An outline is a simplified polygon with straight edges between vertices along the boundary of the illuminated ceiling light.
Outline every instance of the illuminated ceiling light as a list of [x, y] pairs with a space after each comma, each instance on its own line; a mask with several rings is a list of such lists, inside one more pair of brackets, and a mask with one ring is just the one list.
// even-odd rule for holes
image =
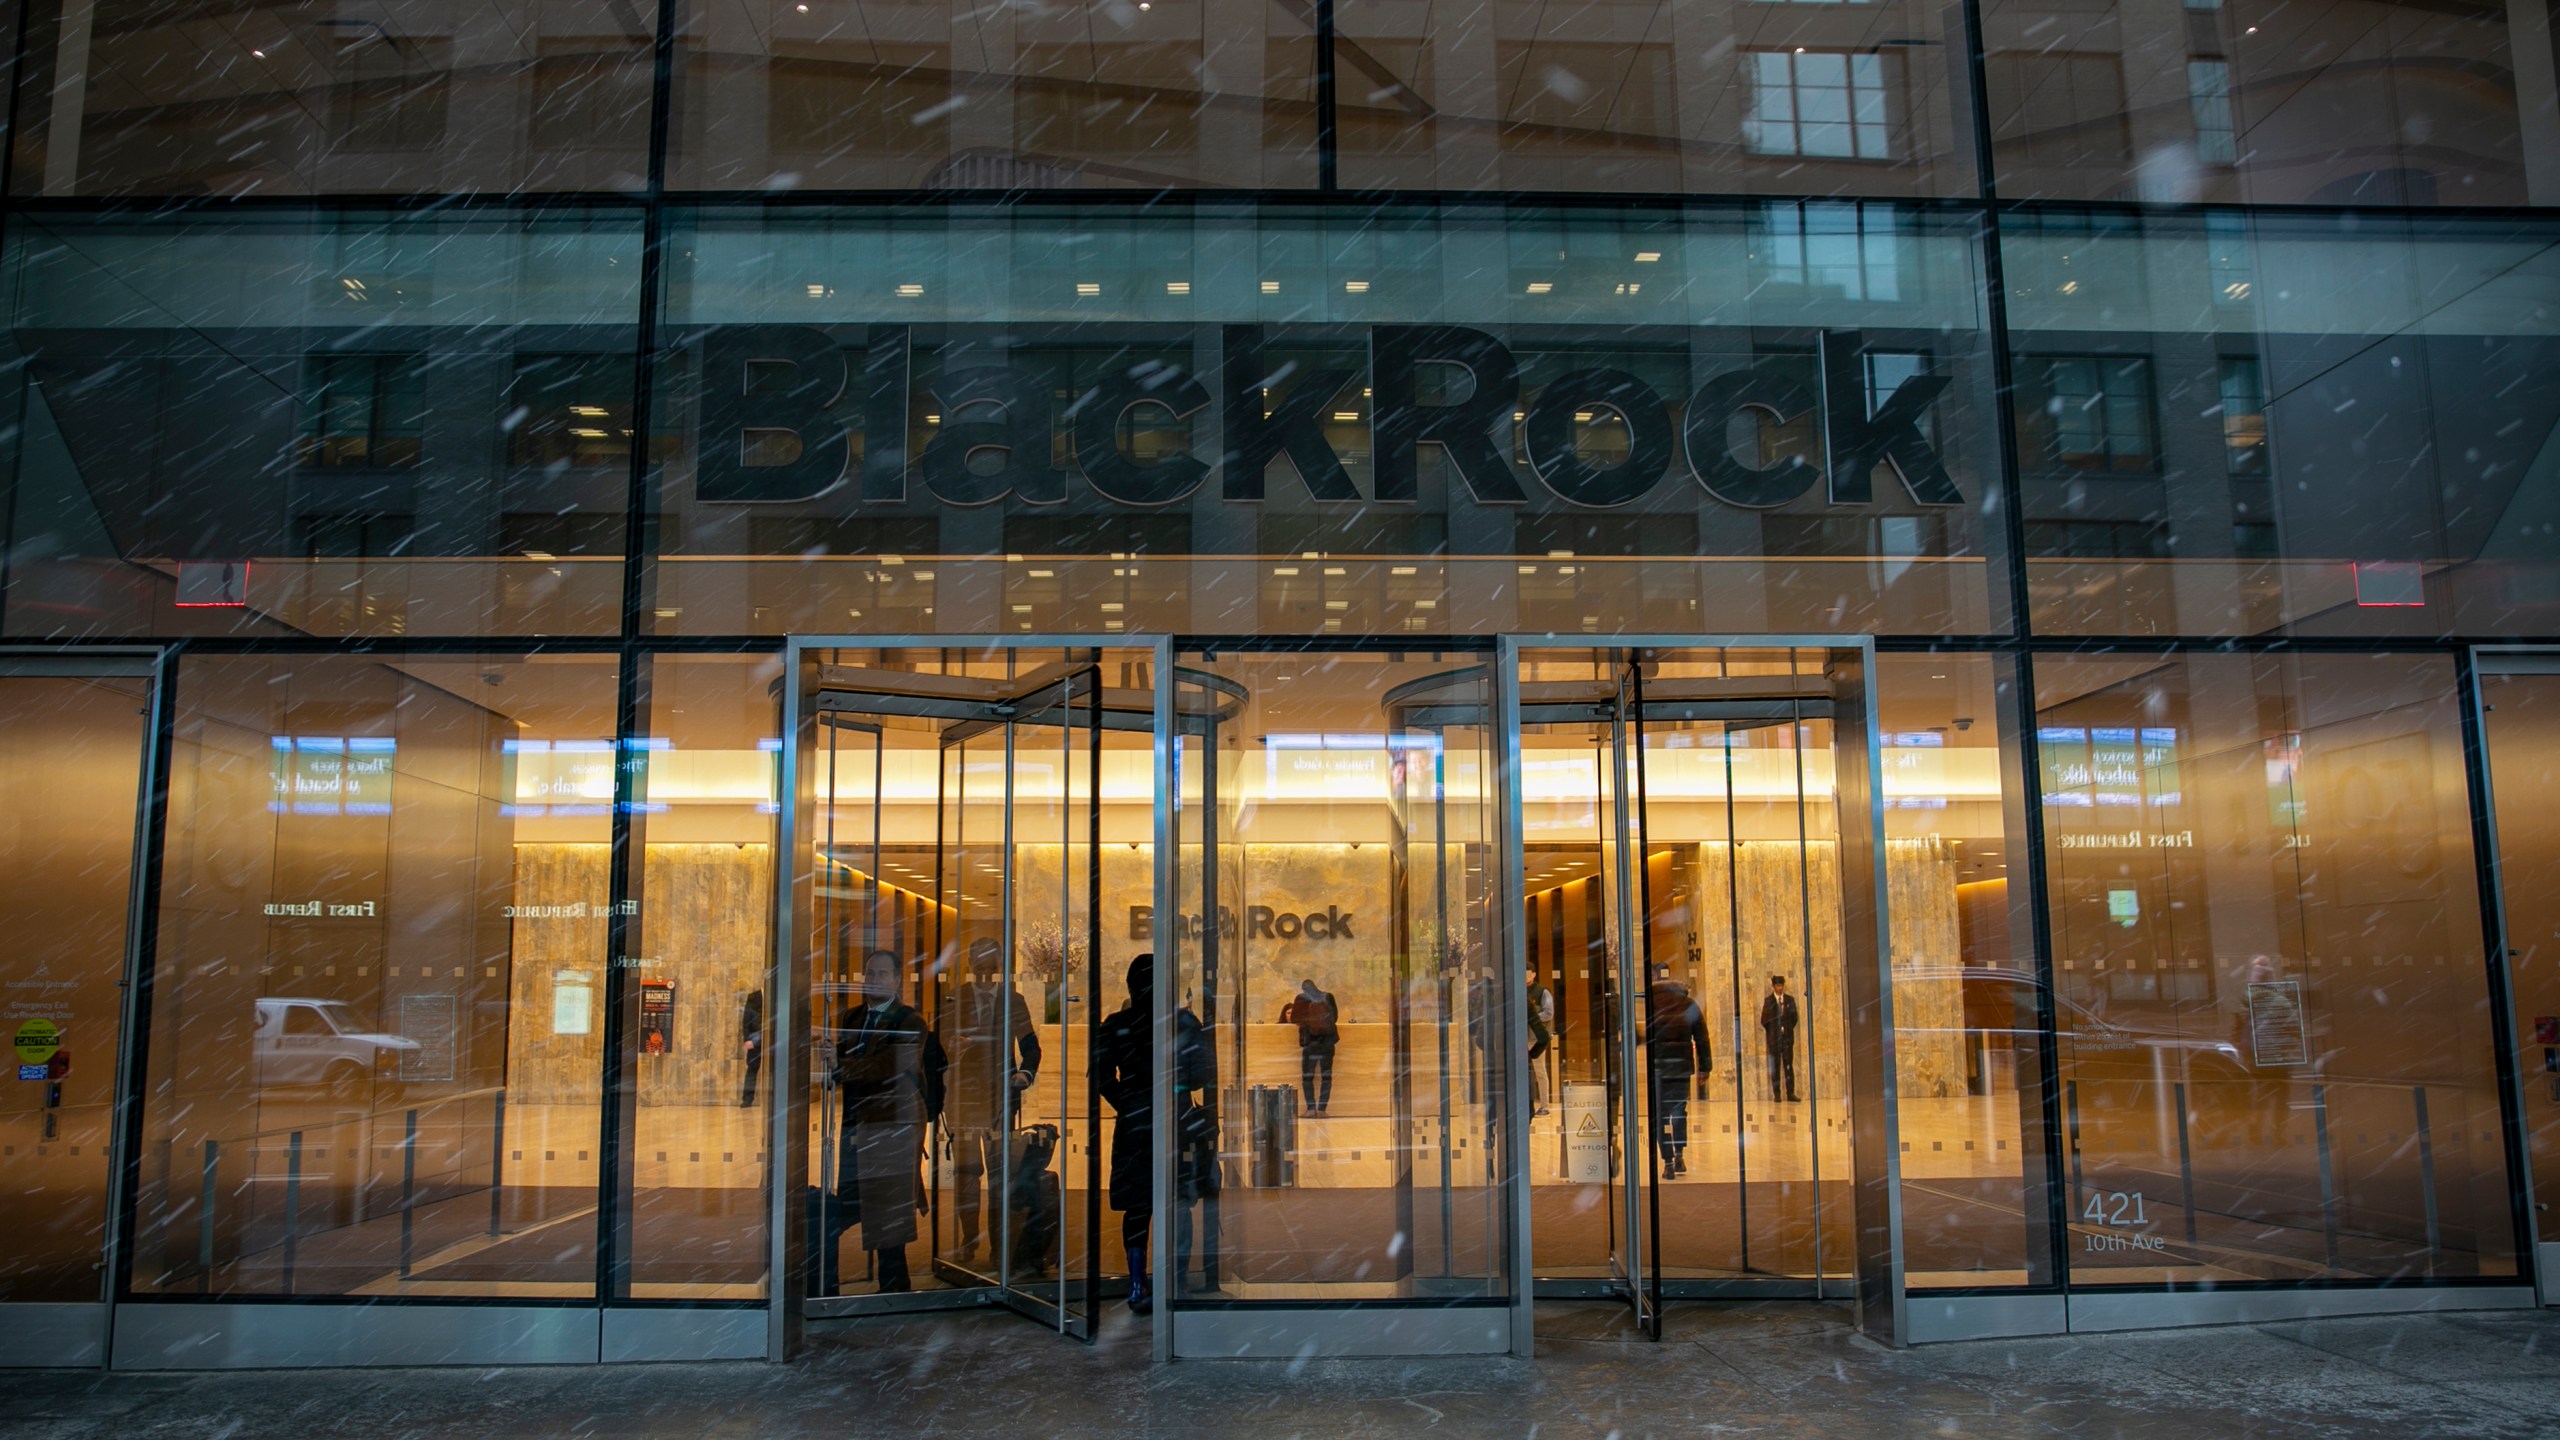
[[1360, 294], [1367, 293], [1370, 288], [1370, 282], [1363, 280], [1344, 281], [1344, 287], [1347, 293]]
[[1280, 293], [1281, 283], [1275, 280], [1265, 280], [1260, 283], [1261, 294], [1275, 294]]
[[1654, 263], [1659, 261], [1661, 256], [1659, 251], [1640, 251], [1635, 254], [1634, 259], [1635, 263]]
[[1165, 288], [1169, 295], [1188, 295], [1192, 289], [1188, 281], [1168, 281]]
[[811, 283], [806, 286], [806, 292], [810, 298], [823, 298], [827, 292], [826, 286], [821, 283]]
[[1298, 568], [1290, 566], [1274, 567], [1273, 574], [1277, 577], [1295, 577], [1300, 573]]
[[609, 413], [607, 409], [602, 407], [583, 405], [575, 405], [570, 407], [570, 413], [584, 417], [604, 417]]
[[253, 49], [251, 52], [254, 58], [265, 58], [265, 52], [261, 49]]
[[1355, 422], [1360, 418], [1357, 411], [1335, 411], [1332, 419], [1337, 422]]
[[1101, 292], [1101, 286], [1095, 282], [1077, 282], [1075, 287], [1076, 293], [1080, 296], [1098, 296]]
[[1526, 293], [1534, 295], [1541, 295], [1551, 293], [1553, 287], [1551, 282], [1533, 282], [1528, 285]]
[[925, 292], [923, 285], [914, 283], [907, 283], [896, 286], [896, 294], [901, 297], [913, 298], [922, 296]]
[[1400, 577], [1417, 575], [1417, 568], [1412, 566], [1393, 566], [1390, 571], [1390, 575]]

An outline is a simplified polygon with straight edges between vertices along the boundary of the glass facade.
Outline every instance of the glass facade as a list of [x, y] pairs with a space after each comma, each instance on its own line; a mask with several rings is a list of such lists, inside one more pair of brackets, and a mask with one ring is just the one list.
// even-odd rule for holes
[[2549, 5], [2286, 8], [2245, 0], [1686, 0], [1458, 15], [1404, 2], [1141, 0], [1035, 14], [869, 0], [407, 8], [377, 16], [30, 0], [10, 73], [0, 255], [0, 846], [20, 871], [0, 989], [18, 1068], [0, 1107], [23, 1253], [0, 1267], [0, 1332], [50, 1327], [47, 1355], [127, 1364], [348, 1362], [490, 1307], [460, 1360], [781, 1355], [807, 1319], [986, 1301], [1089, 1338], [1143, 1306], [1158, 1355], [1514, 1349], [1537, 1296], [1622, 1296], [1656, 1334], [1663, 1306], [1725, 1296], [1849, 1297], [1893, 1341], [2280, 1314], [2286, 1305], [2509, 1304], [2556, 1284], [2560, 1031], [2545, 903], [2560, 619], [2560, 99]]

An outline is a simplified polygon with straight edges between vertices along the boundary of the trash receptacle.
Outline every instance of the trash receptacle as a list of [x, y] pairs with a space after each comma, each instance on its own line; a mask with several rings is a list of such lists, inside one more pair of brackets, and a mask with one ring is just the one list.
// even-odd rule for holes
[[1297, 1090], [1287, 1086], [1255, 1086], [1250, 1090], [1251, 1143], [1250, 1184], [1252, 1188], [1286, 1188], [1294, 1186], [1297, 1106]]

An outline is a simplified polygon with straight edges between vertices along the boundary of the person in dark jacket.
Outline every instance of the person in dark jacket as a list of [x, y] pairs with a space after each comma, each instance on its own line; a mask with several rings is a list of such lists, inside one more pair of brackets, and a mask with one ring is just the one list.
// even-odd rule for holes
[[[1153, 1208], [1153, 954], [1142, 953], [1132, 959], [1127, 974], [1129, 997], [1125, 1005], [1104, 1020], [1099, 1031], [1096, 1086], [1118, 1117], [1111, 1142], [1107, 1193], [1110, 1206], [1121, 1213], [1123, 1239], [1131, 1281], [1128, 1304], [1136, 1315], [1151, 1314], [1149, 1239]], [[1215, 1191], [1217, 1171], [1214, 1083], [1205, 1028], [1187, 1007], [1176, 1013], [1177, 1064], [1174, 1087], [1177, 1186], [1174, 1258], [1177, 1274], [1188, 1266], [1190, 1206]]]
[[740, 1108], [751, 1108], [755, 1105], [759, 1074], [764, 1054], [765, 1003], [763, 991], [749, 991], [741, 1004], [740, 1027], [745, 1073], [739, 1103]]
[[1654, 1123], [1665, 1179], [1684, 1173], [1689, 1095], [1694, 1078], [1712, 1070], [1712, 1051], [1702, 1012], [1687, 987], [1672, 980], [1666, 970], [1659, 972], [1649, 992], [1646, 1031], [1648, 1067], [1654, 1085]]
[[1300, 989], [1281, 1009], [1279, 1021], [1297, 1027], [1301, 1049], [1301, 1090], [1309, 1114], [1320, 1117], [1327, 1113], [1333, 1081], [1335, 1053], [1339, 1042], [1340, 1009], [1335, 995], [1318, 987], [1312, 978], [1305, 978]]
[[1764, 1034], [1770, 1100], [1798, 1101], [1795, 1050], [1800, 1013], [1796, 1000], [1787, 992], [1784, 977], [1773, 975], [1759, 1014], [1759, 1024]]
[[877, 1289], [884, 1294], [912, 1288], [906, 1250], [915, 1239], [923, 1194], [920, 1172], [926, 1129], [942, 1108], [946, 1056], [922, 1014], [902, 1000], [903, 967], [892, 951], [870, 951], [864, 962], [864, 1002], [845, 1011], [839, 1028], [835, 1060], [836, 1079], [843, 1092], [844, 1151], [854, 1175], [863, 1246], [874, 1253]]

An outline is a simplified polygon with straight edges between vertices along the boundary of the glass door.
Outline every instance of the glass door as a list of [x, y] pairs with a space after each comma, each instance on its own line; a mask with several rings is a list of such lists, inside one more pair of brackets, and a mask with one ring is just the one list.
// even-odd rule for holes
[[1658, 1335], [1658, 1267], [1649, 1260], [1656, 1224], [1649, 1183], [1657, 1155], [1647, 1142], [1653, 1105], [1628, 1079], [1648, 1076], [1634, 1008], [1642, 959], [1636, 922], [1642, 809], [1630, 763], [1631, 672], [1611, 651], [1587, 651], [1523, 664], [1521, 690], [1522, 912], [1532, 1076], [1531, 1219], [1537, 1275], [1552, 1290], [1594, 1289], [1628, 1298], [1639, 1327]]
[[[852, 1309], [874, 1311], [954, 1303], [973, 1290], [1077, 1336], [1089, 1337], [1098, 1276], [1101, 1132], [1092, 1059], [1101, 1020], [1106, 809], [1124, 797], [1104, 781], [1106, 755], [1123, 751], [1142, 784], [1152, 692], [1104, 684], [1105, 656], [994, 650], [913, 657], [896, 652], [840, 652], [815, 668], [810, 840], [815, 854], [806, 965], [813, 1036], [809, 1294], [830, 1298], [881, 1297]], [[1145, 895], [1143, 854], [1115, 872], [1114, 889]]]
[[1824, 1274], [1848, 1271], [1850, 1210], [1840, 865], [1831, 763], [1831, 709], [1818, 652], [1701, 648], [1524, 649], [1520, 652], [1522, 893], [1538, 1114], [1533, 1117], [1532, 1214], [1535, 1271], [1548, 1294], [1592, 1286], [1629, 1297], [1637, 1323], [1658, 1336], [1663, 1294], [1817, 1289]]
[[[2560, 1293], [2560, 1214], [2551, 1205], [2560, 1192], [2560, 807], [2552, 803], [2560, 794], [2560, 654], [2483, 654], [2479, 657], [2478, 694], [2494, 812], [2497, 874], [2504, 921], [2505, 968], [2511, 999], [2515, 1072], [2519, 1078], [2522, 1130], [2534, 1201], [2527, 1239], [2538, 1248], [2537, 1272], [2546, 1304]], [[2429, 1238], [2435, 1240], [2432, 1163], [2424, 1186]], [[2418, 1091], [2419, 1114], [2424, 1114], [2425, 1092]]]

